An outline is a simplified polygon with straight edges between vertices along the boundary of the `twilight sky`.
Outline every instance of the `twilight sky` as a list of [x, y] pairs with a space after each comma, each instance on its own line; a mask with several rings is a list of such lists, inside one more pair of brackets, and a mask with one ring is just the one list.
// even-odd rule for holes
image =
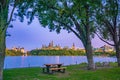
[[[59, 45], [62, 47], [66, 46], [71, 47], [74, 42], [75, 44], [75, 46], [81, 48], [83, 48], [83, 46], [80, 40], [72, 33], [68, 33], [67, 31], [63, 30], [62, 30], [60, 34], [58, 34], [54, 31], [55, 32], [49, 32], [49, 30], [50, 29], [46, 28], [41, 27], [41, 26], [36, 18], [32, 23], [33, 24], [27, 25], [27, 21], [25, 18], [25, 21], [23, 23], [19, 22], [19, 20], [12, 22], [12, 23], [14, 27], [12, 28], [8, 28], [8, 33], [12, 36], [8, 36], [6, 39], [6, 44], [7, 48], [11, 48], [10, 49], [13, 47], [24, 47], [26, 51], [27, 50], [30, 50], [38, 48], [41, 48], [42, 44], [47, 45], [50, 43], [48, 42], [54, 41], [55, 46], [56, 45], [60, 44]], [[104, 45], [105, 43], [100, 40], [96, 37], [92, 40], [92, 43], [93, 47], [100, 47]]]

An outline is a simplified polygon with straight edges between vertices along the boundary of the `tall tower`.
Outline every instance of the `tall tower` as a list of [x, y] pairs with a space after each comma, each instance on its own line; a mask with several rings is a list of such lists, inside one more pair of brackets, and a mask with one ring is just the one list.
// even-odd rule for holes
[[51, 47], [53, 47], [54, 46], [54, 42], [52, 40], [51, 42]]
[[74, 42], [71, 49], [75, 50], [75, 45]]
[[48, 47], [52, 48], [54, 45], [53, 41], [50, 42]]

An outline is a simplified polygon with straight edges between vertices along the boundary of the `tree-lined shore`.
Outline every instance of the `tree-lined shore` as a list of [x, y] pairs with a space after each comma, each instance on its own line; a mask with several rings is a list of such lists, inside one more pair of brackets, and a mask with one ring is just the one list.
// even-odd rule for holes
[[[53, 50], [55, 49], [51, 50], [40, 50], [34, 49], [36, 50], [32, 50], [26, 53], [22, 53], [21, 51], [10, 50], [6, 50], [6, 56], [25, 56], [23, 55], [27, 54], [27, 56], [85, 56], [86, 55], [84, 51], [80, 50], [71, 50], [73, 49], [67, 50]], [[94, 54], [92, 55], [97, 56], [107, 56], [111, 57], [115, 56], [115, 52], [94, 52]]]

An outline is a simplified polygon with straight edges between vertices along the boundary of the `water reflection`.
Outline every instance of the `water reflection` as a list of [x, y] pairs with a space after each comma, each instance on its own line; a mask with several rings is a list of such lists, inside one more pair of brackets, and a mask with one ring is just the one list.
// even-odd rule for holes
[[60, 62], [59, 57], [60, 56], [56, 56], [56, 63], [59, 63]]

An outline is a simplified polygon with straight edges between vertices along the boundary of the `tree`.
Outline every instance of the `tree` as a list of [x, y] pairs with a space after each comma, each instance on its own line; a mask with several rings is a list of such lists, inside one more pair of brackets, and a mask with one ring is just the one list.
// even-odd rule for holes
[[8, 14], [9, 2], [11, 1], [7, 0], [1, 0], [0, 3], [0, 80], [3, 80], [3, 71], [4, 63], [5, 53], [6, 43], [5, 45], [6, 38], [5, 40], [6, 36], [6, 31], [8, 27], [9, 22], [10, 23], [12, 16], [13, 12], [15, 8], [14, 7], [11, 13], [10, 19], [8, 21]]
[[[34, 15], [38, 18], [40, 23], [41, 23], [43, 27], [47, 27], [51, 30], [49, 31], [57, 31], [55, 32], [60, 33], [60, 30], [63, 29], [67, 30], [69, 32], [73, 32], [82, 42], [86, 51], [86, 54], [88, 62], [88, 69], [95, 69], [95, 65], [93, 59], [93, 53], [92, 49], [91, 40], [93, 37], [93, 33], [95, 30], [93, 19], [94, 13], [94, 9], [96, 5], [95, 6], [95, 1], [89, 0], [38, 0], [38, 2], [34, 8], [33, 10], [28, 13], [29, 17], [31, 16], [34, 17], [33, 15]], [[32, 22], [32, 19], [34, 18], [31, 18], [30, 22]]]
[[[21, 9], [22, 11], [21, 7], [22, 8], [21, 6], [24, 6], [26, 8], [24, 10], [29, 8], [27, 7], [32, 7], [29, 5], [33, 4], [34, 0], [0, 0], [0, 80], [3, 80], [3, 72], [4, 62], [5, 56], [6, 42], [6, 31], [9, 26], [10, 23], [13, 19], [12, 18], [15, 8], [18, 9], [18, 12], [22, 12]], [[12, 10], [9, 17], [8, 18], [9, 6], [12, 6]], [[16, 15], [19, 16], [20, 16], [20, 18], [24, 17], [20, 15]]]
[[114, 46], [116, 51], [116, 55], [119, 68], [120, 66], [120, 0], [103, 0], [99, 6], [100, 6], [98, 10], [97, 8], [96, 19], [97, 24], [96, 25], [98, 30], [96, 34], [97, 34], [100, 39], [105, 42], [112, 46]]

